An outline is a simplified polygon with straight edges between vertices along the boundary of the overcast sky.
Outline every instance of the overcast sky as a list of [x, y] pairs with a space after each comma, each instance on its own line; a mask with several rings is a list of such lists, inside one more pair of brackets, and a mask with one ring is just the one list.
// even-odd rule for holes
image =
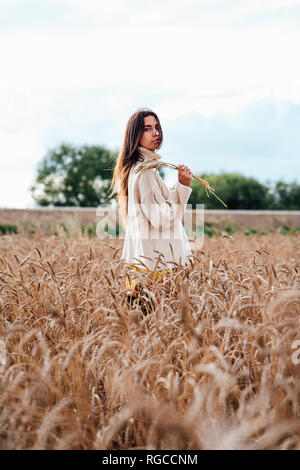
[[[149, 107], [159, 114], [164, 133], [164, 143], [159, 152], [164, 161], [187, 164], [194, 173], [207, 172], [236, 171], [264, 182], [282, 179], [288, 182], [300, 178], [300, 0], [59, 0], [0, 0], [0, 47], [1, 59], [0, 88], [0, 207], [35, 207], [28, 188], [34, 180], [37, 164], [48, 150], [63, 143], [104, 145], [113, 150], [120, 149], [127, 120], [138, 107]], [[172, 184], [177, 174], [168, 169], [167, 183]]]

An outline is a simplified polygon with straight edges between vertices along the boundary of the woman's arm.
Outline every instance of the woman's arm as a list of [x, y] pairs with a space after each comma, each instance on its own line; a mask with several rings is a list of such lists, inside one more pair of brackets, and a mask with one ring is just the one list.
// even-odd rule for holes
[[155, 169], [149, 169], [142, 173], [141, 173], [138, 184], [142, 211], [149, 221], [150, 223], [156, 230], [161, 231], [173, 227], [175, 222], [179, 220], [182, 220], [185, 207], [192, 190], [191, 188], [182, 184], [178, 180], [176, 187], [176, 195], [174, 191], [168, 201], [163, 196], [155, 175]]
[[[190, 187], [191, 185], [192, 177], [192, 173], [190, 169], [184, 165], [180, 164], [178, 170], [178, 178], [175, 190], [170, 191], [170, 196], [174, 202], [175, 202], [179, 203], [181, 199], [180, 199], [182, 192], [184, 195], [186, 191], [185, 187]], [[192, 191], [191, 189], [190, 192]]]
[[[177, 180], [175, 188], [176, 189], [170, 190], [170, 197], [175, 203], [182, 204], [186, 204], [193, 189], [182, 184]], [[187, 199], [186, 197], [187, 193], [188, 195]], [[188, 189], [189, 191], [186, 190]]]

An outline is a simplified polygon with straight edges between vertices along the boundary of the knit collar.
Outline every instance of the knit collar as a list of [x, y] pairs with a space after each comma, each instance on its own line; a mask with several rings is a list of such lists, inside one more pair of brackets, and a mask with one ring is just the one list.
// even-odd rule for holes
[[156, 152], [145, 148], [141, 146], [138, 146], [137, 148], [138, 152], [144, 157], [145, 160], [157, 159], [155, 160], [161, 159], [161, 156], [157, 153]]

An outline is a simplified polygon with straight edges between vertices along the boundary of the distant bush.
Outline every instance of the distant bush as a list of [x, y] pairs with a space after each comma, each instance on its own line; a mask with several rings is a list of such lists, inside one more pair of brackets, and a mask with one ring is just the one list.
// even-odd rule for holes
[[256, 234], [258, 232], [254, 229], [250, 229], [244, 232], [244, 234], [248, 236], [252, 234]]
[[226, 234], [232, 235], [234, 232], [231, 226], [228, 224], [225, 229], [225, 231], [228, 233]]
[[210, 237], [215, 236], [213, 235], [220, 236], [221, 236], [221, 232], [213, 227], [211, 223], [207, 222], [205, 222], [204, 225], [204, 234], [209, 236]]
[[300, 232], [300, 227], [292, 228], [288, 226], [284, 225], [281, 229], [280, 233], [283, 235], [294, 234], [298, 232]]
[[96, 236], [96, 224], [94, 224], [91, 226], [84, 226], [82, 223], [81, 226], [80, 226], [82, 234], [88, 234], [90, 236]]
[[0, 232], [2, 235], [9, 234], [16, 234], [18, 233], [18, 229], [16, 225], [6, 224], [0, 224]]

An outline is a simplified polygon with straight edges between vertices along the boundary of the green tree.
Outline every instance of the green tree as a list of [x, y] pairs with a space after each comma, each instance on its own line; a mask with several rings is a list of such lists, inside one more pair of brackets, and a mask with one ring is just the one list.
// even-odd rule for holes
[[300, 185], [295, 182], [288, 184], [282, 181], [278, 181], [275, 185], [272, 191], [274, 201], [272, 209], [283, 210], [300, 210]]
[[[35, 182], [30, 189], [33, 198], [39, 206], [45, 206], [51, 205], [58, 206], [95, 207], [101, 204], [106, 203], [112, 203], [108, 196], [114, 167], [116, 162], [117, 154], [110, 151], [102, 146], [85, 146], [78, 147], [63, 143], [58, 148], [48, 151], [43, 160], [39, 163]], [[159, 168], [160, 177], [164, 178], [164, 172], [162, 168]]]
[[33, 199], [41, 206], [46, 206], [50, 205], [61, 206], [95, 207], [103, 203], [108, 203], [112, 200], [107, 199], [108, 189], [112, 178], [112, 174], [116, 158], [116, 154], [101, 146], [85, 146], [78, 147], [62, 143], [57, 149], [49, 150], [38, 166], [36, 179], [34, 184], [30, 188]]
[[[268, 187], [260, 183], [253, 178], [246, 177], [237, 173], [222, 173], [220, 174], [201, 174], [200, 177], [208, 181], [210, 185], [214, 188], [216, 193], [227, 205], [229, 209], [268, 209], [273, 200]], [[189, 199], [189, 204], [193, 204], [193, 208], [198, 204], [205, 204], [206, 209], [221, 209], [225, 207], [212, 195], [207, 199], [203, 186], [193, 178], [191, 186], [193, 190]]]

